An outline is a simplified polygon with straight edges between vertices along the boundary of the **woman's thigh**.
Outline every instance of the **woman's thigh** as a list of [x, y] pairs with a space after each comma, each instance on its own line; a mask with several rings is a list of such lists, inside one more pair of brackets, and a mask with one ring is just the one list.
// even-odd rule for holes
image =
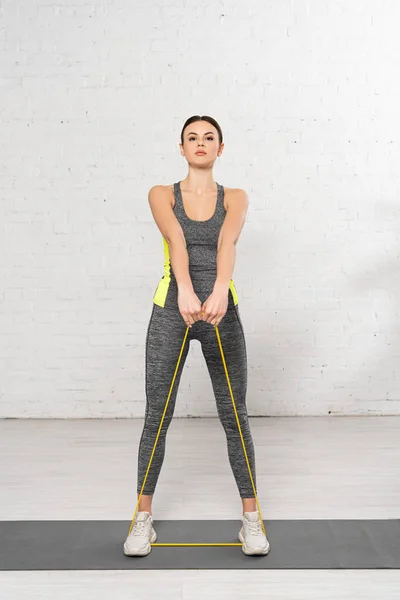
[[[247, 355], [245, 338], [238, 308], [237, 307], [227, 311], [218, 328], [221, 344], [230, 383], [235, 402], [238, 410], [245, 409], [247, 386]], [[202, 350], [210, 376], [217, 405], [219, 416], [223, 418], [225, 422], [229, 421], [232, 425], [236, 422], [224, 364], [215, 328], [211, 324], [205, 323], [200, 338]]]
[[[154, 304], [146, 336], [146, 373], [145, 378], [146, 384], [147, 412], [153, 408], [159, 410], [163, 408], [167, 399], [178, 361], [186, 331], [186, 325], [178, 311], [168, 310]], [[189, 348], [190, 340], [187, 338], [184, 346], [170, 399], [170, 402], [174, 402]]]

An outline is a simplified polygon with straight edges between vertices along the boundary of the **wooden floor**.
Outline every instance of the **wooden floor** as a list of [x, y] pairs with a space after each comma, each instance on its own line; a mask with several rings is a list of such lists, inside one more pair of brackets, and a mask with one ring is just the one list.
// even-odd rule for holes
[[[400, 417], [284, 417], [284, 418], [250, 418], [255, 447], [258, 496], [264, 519], [375, 519], [400, 518]], [[137, 449], [143, 423], [142, 419], [132, 420], [0, 420], [0, 520], [53, 519], [132, 519], [136, 503]], [[207, 598], [224, 599], [357, 600], [361, 599], [400, 600], [400, 571], [394, 570], [323, 570], [167, 571], [100, 571], [0, 572], [0, 598], [5, 600], [40, 599], [115, 599], [202, 600]], [[154, 519], [235, 519], [241, 516], [241, 503], [228, 460], [225, 435], [218, 419], [173, 419], [168, 433], [166, 455], [153, 502]]]

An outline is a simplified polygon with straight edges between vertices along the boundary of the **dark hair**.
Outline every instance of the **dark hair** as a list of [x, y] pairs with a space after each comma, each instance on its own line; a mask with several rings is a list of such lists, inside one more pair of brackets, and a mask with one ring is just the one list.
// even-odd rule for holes
[[181, 134], [181, 140], [182, 146], [184, 143], [183, 134], [186, 127], [192, 123], [199, 121], [207, 121], [217, 129], [219, 137], [219, 143], [222, 144], [223, 140], [223, 136], [221, 128], [215, 119], [210, 116], [204, 115], [202, 116], [198, 115], [194, 115], [187, 119], [182, 129]]

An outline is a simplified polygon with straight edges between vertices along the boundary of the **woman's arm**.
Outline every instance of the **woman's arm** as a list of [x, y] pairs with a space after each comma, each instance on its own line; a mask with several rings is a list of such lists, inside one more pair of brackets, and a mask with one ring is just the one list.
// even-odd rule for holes
[[156, 185], [151, 188], [148, 194], [148, 198], [151, 210], [155, 221], [163, 236], [168, 243], [171, 265], [179, 288], [193, 290], [193, 286], [189, 272], [189, 259], [187, 249], [186, 242], [182, 228], [173, 211], [170, 199], [170, 191], [165, 187], [161, 185]]
[[248, 197], [245, 191], [241, 189], [234, 189], [229, 192], [228, 198], [227, 213], [220, 231], [218, 242], [217, 263], [217, 276], [214, 286], [214, 290], [228, 291], [234, 268], [236, 253], [236, 245], [245, 222], [246, 215], [248, 207]]

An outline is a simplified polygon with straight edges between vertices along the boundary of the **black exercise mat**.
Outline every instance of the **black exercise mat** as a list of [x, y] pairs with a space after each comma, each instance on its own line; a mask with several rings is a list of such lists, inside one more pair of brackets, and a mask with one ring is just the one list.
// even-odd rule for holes
[[[267, 556], [245, 556], [240, 546], [230, 547], [152, 547], [150, 554], [144, 557], [126, 557], [123, 553], [123, 544], [129, 531], [130, 521], [53, 521], [0, 521], [0, 570], [71, 570], [172, 569], [400, 569], [400, 520], [269, 520], [263, 519], [271, 549]], [[239, 543], [237, 535], [241, 526], [241, 520], [154, 520], [154, 526], [158, 535], [157, 543]]]

